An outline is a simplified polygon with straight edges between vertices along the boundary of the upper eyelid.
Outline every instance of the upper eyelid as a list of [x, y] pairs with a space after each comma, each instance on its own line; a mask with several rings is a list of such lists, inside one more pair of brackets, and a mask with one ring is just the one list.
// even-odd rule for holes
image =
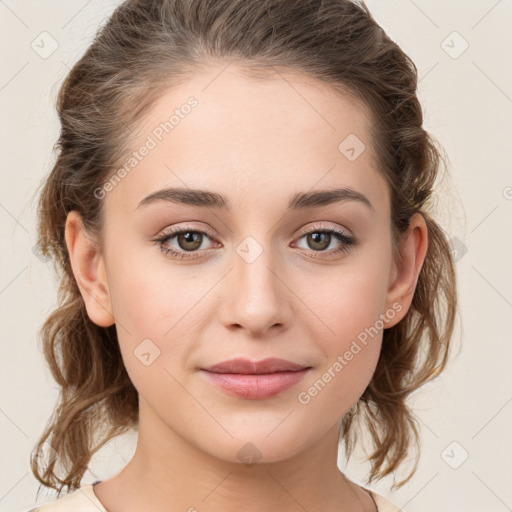
[[336, 232], [340, 231], [344, 233], [348, 236], [352, 236], [351, 232], [347, 228], [338, 226], [326, 225], [321, 220], [319, 225], [315, 225], [308, 227], [299, 230], [299, 237], [312, 232], [325, 231], [332, 231]]
[[193, 226], [178, 226], [174, 227], [167, 227], [160, 231], [160, 234], [157, 234], [156, 238], [162, 238], [168, 236], [172, 236], [181, 232], [197, 232], [205, 234], [212, 238], [216, 238], [213, 232], [214, 231], [207, 228], [197, 228]]

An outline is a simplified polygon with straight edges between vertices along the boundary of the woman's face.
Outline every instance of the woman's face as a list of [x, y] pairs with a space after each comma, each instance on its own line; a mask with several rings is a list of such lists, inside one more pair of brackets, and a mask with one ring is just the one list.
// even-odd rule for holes
[[[140, 126], [139, 139], [117, 180], [95, 192], [104, 207], [103, 253], [97, 260], [96, 284], [84, 296], [91, 319], [102, 326], [115, 322], [124, 364], [141, 398], [141, 422], [154, 422], [216, 458], [236, 462], [248, 457], [261, 462], [282, 460], [310, 447], [338, 427], [340, 419], [358, 400], [371, 379], [379, 357], [383, 327], [391, 327], [403, 317], [411, 301], [392, 257], [389, 190], [378, 171], [369, 132], [371, 122], [360, 104], [335, 94], [322, 83], [282, 74], [263, 80], [248, 79], [233, 66], [208, 69], [162, 95]], [[261, 375], [214, 375], [204, 369], [236, 357], [254, 361], [276, 357], [308, 368], [300, 373]]]

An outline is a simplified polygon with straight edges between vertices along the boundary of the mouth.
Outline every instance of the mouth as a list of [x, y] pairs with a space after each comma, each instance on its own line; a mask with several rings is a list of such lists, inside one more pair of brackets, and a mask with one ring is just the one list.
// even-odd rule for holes
[[231, 359], [202, 369], [214, 373], [247, 374], [269, 374], [273, 373], [303, 370], [310, 367], [306, 365], [282, 359], [274, 358], [269, 358], [259, 361], [252, 361], [242, 358]]
[[245, 359], [238, 358], [220, 363], [206, 368], [201, 368], [201, 372], [214, 384], [230, 395], [250, 399], [266, 399], [277, 395], [292, 387], [302, 380], [311, 367], [301, 364], [281, 359], [271, 358], [255, 362]]

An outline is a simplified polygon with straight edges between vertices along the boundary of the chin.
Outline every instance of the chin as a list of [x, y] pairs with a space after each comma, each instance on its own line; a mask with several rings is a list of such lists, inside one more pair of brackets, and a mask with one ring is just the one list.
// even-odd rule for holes
[[221, 439], [209, 439], [205, 445], [204, 440], [200, 444], [203, 450], [209, 452], [211, 456], [226, 462], [242, 464], [248, 467], [269, 463], [276, 463], [285, 461], [294, 457], [307, 447], [303, 437], [298, 429], [296, 433], [292, 433], [283, 431], [278, 433], [279, 427], [269, 435], [270, 429], [265, 428], [264, 431], [257, 431], [253, 428], [240, 435], [232, 431], [233, 439], [226, 435]]

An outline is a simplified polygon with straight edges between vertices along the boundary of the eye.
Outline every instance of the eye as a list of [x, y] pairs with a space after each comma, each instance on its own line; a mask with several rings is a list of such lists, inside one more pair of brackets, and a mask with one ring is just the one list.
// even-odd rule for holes
[[[356, 245], [356, 239], [352, 236], [338, 228], [325, 228], [321, 226], [303, 233], [299, 240], [305, 239], [306, 243], [313, 252], [317, 254], [311, 254], [313, 258], [324, 257], [323, 254], [326, 253], [330, 256], [348, 252], [350, 248]], [[331, 246], [334, 244], [335, 246], [337, 241], [338, 247], [333, 249]], [[331, 248], [331, 249], [326, 251], [330, 246]]]
[[206, 250], [203, 245], [203, 241], [210, 238], [209, 234], [203, 231], [192, 229], [188, 227], [178, 227], [167, 231], [153, 241], [160, 245], [162, 252], [178, 259], [192, 259], [201, 255], [196, 253], [201, 249]]

